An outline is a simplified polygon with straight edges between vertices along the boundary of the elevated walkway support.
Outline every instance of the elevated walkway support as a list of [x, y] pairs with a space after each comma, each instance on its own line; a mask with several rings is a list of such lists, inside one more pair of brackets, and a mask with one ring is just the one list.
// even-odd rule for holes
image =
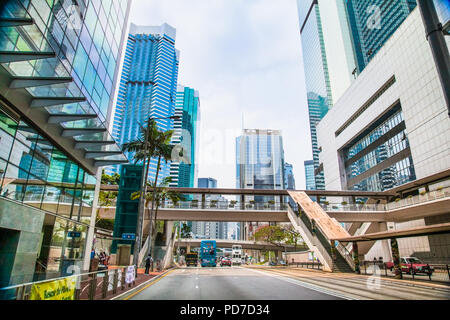
[[336, 242], [329, 239], [335, 239], [338, 237], [347, 237], [351, 235], [334, 219], [330, 218], [326, 212], [315, 202], [312, 201], [305, 192], [292, 191], [288, 191], [291, 197], [299, 207], [293, 208], [289, 207], [288, 212], [288, 216], [293, 226], [301, 235], [303, 239], [309, 247], [319, 259], [322, 264], [325, 271], [336, 272], [353, 272], [352, 268], [348, 262], [336, 248]]

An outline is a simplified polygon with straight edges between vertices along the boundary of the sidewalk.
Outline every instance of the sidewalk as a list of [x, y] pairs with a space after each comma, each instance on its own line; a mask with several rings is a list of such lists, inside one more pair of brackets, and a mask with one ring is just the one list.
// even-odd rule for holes
[[[159, 272], [155, 271], [149, 274], [145, 274], [145, 268], [138, 268], [138, 275], [135, 280], [134, 285], [129, 286], [128, 284], [125, 284], [123, 290], [122, 290], [120, 286], [117, 288], [117, 292], [113, 295], [112, 290], [108, 290], [106, 297], [102, 299], [102, 292], [103, 282], [106, 277], [98, 277], [97, 280], [96, 290], [94, 300], [109, 300], [128, 291], [132, 290], [143, 283], [163, 273], [163, 271]], [[81, 283], [81, 289], [80, 300], [89, 300], [89, 290], [90, 280], [86, 280]], [[117, 266], [109, 266], [108, 269], [109, 270], [117, 269]]]
[[[368, 279], [372, 277], [372, 275], [368, 275], [352, 273], [336, 273], [326, 272], [321, 270], [302, 268], [293, 267], [275, 266], [269, 267], [249, 265], [248, 268], [252, 268], [265, 270], [272, 271], [278, 271], [297, 272], [303, 276], [307, 277], [308, 272], [315, 277], [324, 278], [328, 277], [339, 278], [353, 278]], [[396, 283], [414, 286], [418, 286], [430, 288], [443, 289], [450, 289], [450, 282], [443, 282], [431, 281], [423, 279], [396, 279], [393, 277], [388, 277], [381, 275], [380, 280], [391, 281]]]

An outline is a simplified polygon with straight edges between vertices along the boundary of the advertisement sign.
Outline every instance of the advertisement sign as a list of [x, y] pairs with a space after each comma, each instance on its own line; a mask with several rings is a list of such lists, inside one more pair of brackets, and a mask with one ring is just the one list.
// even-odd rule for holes
[[75, 297], [76, 281], [75, 277], [69, 278], [42, 283], [34, 284], [31, 288], [30, 300], [74, 300]]
[[135, 269], [134, 265], [132, 266], [128, 266], [126, 272], [125, 278], [125, 282], [128, 284], [132, 283], [135, 279]]

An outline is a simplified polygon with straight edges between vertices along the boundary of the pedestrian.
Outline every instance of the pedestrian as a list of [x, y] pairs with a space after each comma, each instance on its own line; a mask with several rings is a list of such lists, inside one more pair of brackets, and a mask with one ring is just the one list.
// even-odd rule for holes
[[145, 261], [145, 274], [149, 274], [149, 270], [153, 260], [151, 256], [152, 255], [148, 255], [148, 256]]

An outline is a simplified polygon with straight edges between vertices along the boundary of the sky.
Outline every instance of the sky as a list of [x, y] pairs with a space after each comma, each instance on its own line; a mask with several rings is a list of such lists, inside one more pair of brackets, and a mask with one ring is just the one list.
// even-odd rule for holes
[[178, 83], [199, 90], [201, 113], [198, 164], [198, 177], [211, 177], [218, 180], [218, 187], [227, 188], [236, 188], [235, 140], [240, 134], [243, 127], [247, 129], [276, 129], [282, 131], [285, 154], [285, 161], [292, 164], [296, 183], [296, 189], [305, 189], [304, 161], [312, 159], [312, 155], [302, 57], [296, 1], [291, 0], [133, 0], [130, 15], [130, 22], [139, 25], [155, 26], [167, 23], [177, 30], [176, 47], [180, 52], [180, 61]]

